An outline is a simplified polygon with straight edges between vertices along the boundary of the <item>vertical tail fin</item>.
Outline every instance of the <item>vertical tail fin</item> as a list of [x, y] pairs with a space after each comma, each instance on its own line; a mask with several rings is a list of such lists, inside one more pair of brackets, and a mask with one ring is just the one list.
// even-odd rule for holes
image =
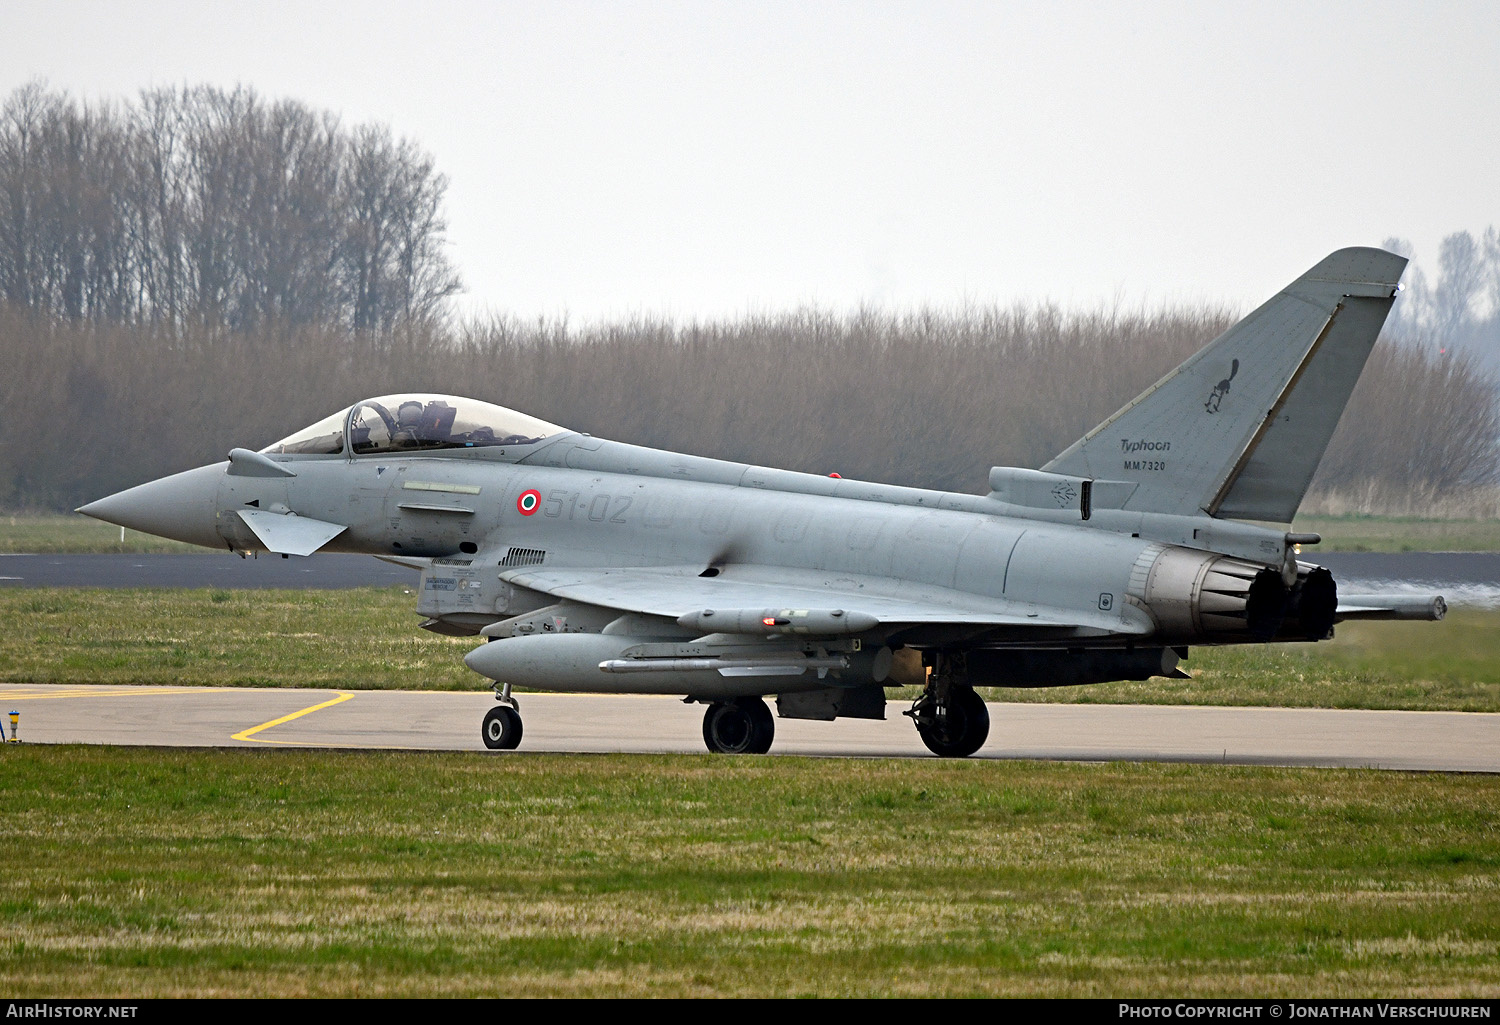
[[1373, 248], [1348, 248], [1333, 253], [1051, 461], [1042, 469], [1076, 476], [1140, 482], [1125, 507], [1134, 510], [1291, 522], [1389, 311], [1407, 259]]

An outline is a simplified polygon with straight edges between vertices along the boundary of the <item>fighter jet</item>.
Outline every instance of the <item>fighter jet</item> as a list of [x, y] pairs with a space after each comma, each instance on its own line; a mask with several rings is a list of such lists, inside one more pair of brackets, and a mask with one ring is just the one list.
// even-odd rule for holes
[[488, 402], [446, 395], [407, 394], [365, 399], [258, 451], [235, 447], [225, 461], [156, 480], [83, 506], [79, 512], [136, 530], [239, 553], [363, 552], [419, 569], [422, 626], [440, 633], [483, 637], [465, 662], [493, 684], [497, 702], [483, 718], [481, 737], [489, 749], [515, 749], [524, 731], [513, 689], [670, 695], [706, 705], [701, 732], [710, 752], [766, 753], [776, 729], [767, 696], [783, 719], [885, 718], [887, 685], [921, 687], [907, 714], [927, 747], [941, 757], [971, 756], [986, 741], [990, 716], [975, 687], [1041, 687], [1177, 676], [1191, 646], [1325, 640], [1345, 618], [1441, 619], [1443, 598], [1340, 594], [1331, 572], [1298, 556], [1321, 538], [1288, 529], [1394, 299], [1406, 259], [1377, 249], [1349, 248], [1330, 255], [1040, 469], [993, 467], [986, 495], [939, 492], [747, 465], [594, 438]]

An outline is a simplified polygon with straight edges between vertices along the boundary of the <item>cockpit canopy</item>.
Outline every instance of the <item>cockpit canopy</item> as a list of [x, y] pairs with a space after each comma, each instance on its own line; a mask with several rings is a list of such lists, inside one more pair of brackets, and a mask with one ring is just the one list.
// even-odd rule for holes
[[358, 455], [443, 449], [532, 445], [565, 429], [509, 409], [473, 399], [444, 395], [398, 394], [361, 401], [261, 450], [268, 454], [338, 454], [347, 452]]

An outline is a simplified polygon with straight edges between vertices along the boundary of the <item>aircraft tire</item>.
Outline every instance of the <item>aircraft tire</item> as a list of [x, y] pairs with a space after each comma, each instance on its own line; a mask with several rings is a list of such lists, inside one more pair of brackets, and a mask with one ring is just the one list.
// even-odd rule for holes
[[758, 697], [728, 702], [717, 702], [708, 706], [703, 721], [703, 737], [708, 750], [713, 753], [732, 754], [764, 754], [769, 750], [774, 736], [774, 719], [764, 701]]
[[754, 741], [749, 753], [756, 754], [767, 754], [773, 742], [775, 730], [774, 718], [769, 708], [761, 698], [754, 698], [747, 701], [753, 723]]
[[482, 728], [482, 736], [485, 746], [492, 750], [514, 750], [519, 744], [523, 731], [522, 719], [515, 710], [505, 705], [497, 705], [489, 710], [484, 716]]
[[947, 710], [946, 722], [927, 725], [918, 722], [917, 730], [925, 746], [940, 757], [966, 757], [976, 752], [987, 739], [990, 723], [987, 708], [982, 698], [970, 688], [956, 689]]

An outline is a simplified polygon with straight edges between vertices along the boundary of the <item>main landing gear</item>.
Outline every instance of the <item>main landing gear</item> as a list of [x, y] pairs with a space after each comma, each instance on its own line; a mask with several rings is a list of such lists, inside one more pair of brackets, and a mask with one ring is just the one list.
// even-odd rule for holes
[[482, 726], [482, 736], [485, 746], [492, 750], [514, 750], [518, 745], [523, 735], [523, 725], [519, 713], [518, 702], [511, 696], [509, 683], [502, 685], [497, 682], [494, 686], [496, 700], [501, 703], [490, 709], [484, 716]]
[[774, 719], [766, 703], [759, 697], [734, 699], [710, 704], [705, 713], [702, 730], [705, 743], [710, 752], [728, 754], [763, 754], [769, 751], [774, 737]]
[[938, 651], [930, 654], [932, 671], [924, 691], [904, 714], [912, 718], [923, 742], [932, 752], [942, 757], [966, 757], [976, 752], [987, 739], [990, 724], [987, 708], [983, 700], [968, 683], [966, 662], [964, 654]]

